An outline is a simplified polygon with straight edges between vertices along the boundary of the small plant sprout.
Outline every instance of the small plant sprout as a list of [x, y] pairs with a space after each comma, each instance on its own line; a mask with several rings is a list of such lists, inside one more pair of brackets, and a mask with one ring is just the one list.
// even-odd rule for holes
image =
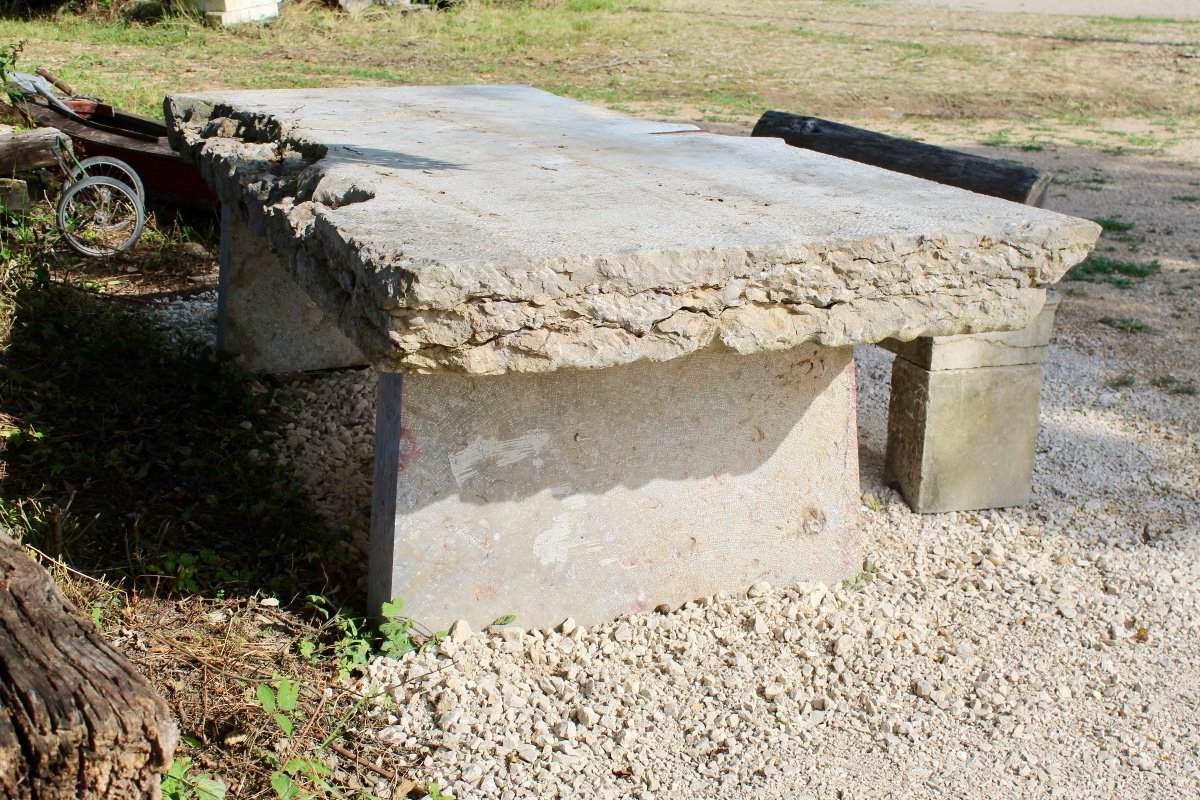
[[1104, 317], [1099, 321], [1105, 325], [1111, 327], [1126, 333], [1146, 333], [1152, 330], [1151, 326], [1143, 321], [1132, 318], [1120, 318]]
[[1118, 218], [1102, 217], [1097, 217], [1092, 220], [1100, 225], [1105, 233], [1122, 233], [1127, 232], [1135, 227], [1135, 223], [1125, 221]]
[[256, 692], [259, 703], [263, 710], [275, 720], [285, 736], [291, 736], [294, 728], [294, 722], [291, 715], [296, 709], [299, 693], [298, 687], [290, 679], [276, 676], [271, 685], [263, 684], [258, 685]]
[[1133, 279], [1144, 279], [1159, 272], [1161, 265], [1157, 262], [1141, 263], [1124, 260], [1112, 259], [1093, 255], [1069, 271], [1064, 280], [1097, 283], [1108, 283], [1119, 288], [1130, 288], [1133, 284]]
[[191, 774], [192, 759], [182, 756], [174, 759], [163, 776], [161, 782], [161, 789], [163, 800], [223, 800], [226, 796], [226, 786], [219, 780], [205, 775]]
[[1150, 381], [1151, 385], [1158, 388], [1173, 394], [1186, 395], [1194, 395], [1198, 392], [1193, 381], [1181, 379], [1171, 374], [1167, 374], [1162, 376], [1157, 377]]

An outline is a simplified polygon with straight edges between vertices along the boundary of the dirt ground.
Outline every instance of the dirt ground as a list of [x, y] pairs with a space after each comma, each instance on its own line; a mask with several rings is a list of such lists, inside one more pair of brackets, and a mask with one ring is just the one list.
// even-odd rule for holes
[[1200, 19], [1200, 6], [1192, 0], [1055, 0], [1049, 3], [1044, 0], [901, 0], [904, 2], [949, 8], [999, 13], [1025, 12], [1029, 13], [1084, 16], [1098, 16], [1132, 18]]

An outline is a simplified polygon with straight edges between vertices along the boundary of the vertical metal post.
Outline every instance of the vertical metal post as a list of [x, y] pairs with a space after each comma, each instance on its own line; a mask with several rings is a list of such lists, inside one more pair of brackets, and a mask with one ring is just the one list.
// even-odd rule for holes
[[397, 522], [396, 518], [399, 462], [401, 440], [403, 393], [403, 374], [380, 372], [378, 376], [378, 387], [373, 474], [373, 493], [368, 572], [368, 614], [377, 618], [383, 603], [392, 600], [395, 582]]
[[232, 232], [231, 223], [231, 211], [228, 203], [223, 202], [221, 206], [218, 290], [216, 344], [217, 350], [225, 350], [227, 345], [228, 307], [228, 291], [230, 267], [231, 239]]

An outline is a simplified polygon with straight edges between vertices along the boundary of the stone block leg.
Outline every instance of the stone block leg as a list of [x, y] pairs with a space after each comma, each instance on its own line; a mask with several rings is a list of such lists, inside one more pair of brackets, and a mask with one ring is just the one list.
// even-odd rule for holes
[[337, 327], [335, 319], [316, 305], [291, 277], [263, 238], [254, 235], [243, 221], [223, 206], [222, 213], [217, 342], [218, 348], [238, 354], [247, 370], [265, 373], [284, 373], [365, 365], [368, 361], [357, 346]]
[[569, 616], [586, 625], [665, 604], [673, 606], [723, 590], [738, 591], [761, 579], [780, 586], [802, 580], [839, 581], [860, 569], [859, 496], [852, 349], [803, 348], [752, 355], [704, 353], [662, 363], [644, 362], [604, 369], [483, 377], [452, 374], [381, 376], [371, 555], [370, 606], [398, 595], [413, 618], [435, 627], [460, 618], [480, 627], [509, 612], [525, 627], [553, 626]]
[[1022, 505], [1029, 500], [1039, 418], [1039, 404], [1045, 355], [1059, 298], [1052, 294], [1037, 318], [1026, 329], [1010, 332], [928, 338], [905, 343], [890, 341], [882, 344], [897, 353], [892, 373], [884, 479], [898, 486], [909, 506], [919, 513], [947, 512]]

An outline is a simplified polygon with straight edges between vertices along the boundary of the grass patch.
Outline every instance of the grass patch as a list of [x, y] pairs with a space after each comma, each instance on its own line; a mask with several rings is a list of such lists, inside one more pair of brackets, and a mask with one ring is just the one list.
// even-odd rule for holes
[[1200, 202], [1200, 196], [1192, 195], [1178, 195], [1172, 197], [1172, 200], [1185, 203], [1193, 203]]
[[1150, 381], [1151, 385], [1155, 387], [1166, 391], [1173, 394], [1186, 395], [1193, 395], [1197, 394], [1197, 389], [1194, 381], [1181, 379], [1171, 374], [1167, 374], [1155, 378]]
[[1152, 330], [1151, 326], [1140, 320], [1132, 318], [1120, 318], [1104, 317], [1099, 321], [1105, 325], [1111, 327], [1126, 333], [1146, 333]]
[[1106, 385], [1109, 389], [1118, 390], [1130, 387], [1135, 384], [1135, 378], [1130, 374], [1125, 374], [1107, 383]]
[[[380, 7], [352, 16], [309, 0], [291, 0], [281, 6], [279, 18], [262, 25], [209, 28], [190, 15], [176, 13], [152, 24], [128, 21], [120, 12], [127, 0], [113, 0], [83, 17], [65, 13], [24, 20], [0, 20], [0, 42], [27, 39], [26, 52], [81, 89], [137, 112], [158, 114], [163, 94], [228, 88], [377, 83], [520, 83], [563, 88], [572, 98], [614, 87], [621, 93], [616, 102], [643, 109], [665, 104], [694, 108], [711, 103], [708, 92], [761, 99], [760, 107], [792, 109], [822, 117], [855, 119], [886, 106], [905, 114], [946, 118], [1005, 118], [1014, 107], [1033, 118], [1093, 121], [1100, 116], [1154, 114], [1169, 106], [1177, 119], [1188, 120], [1199, 110], [1188, 75], [1165, 70], [1151, 49], [1131, 51], [1123, 56], [1131, 75], [1155, 70], [1159, 80], [1127, 85], [1110, 81], [1111, 45], [1086, 39], [1095, 23], [1050, 18], [1039, 22], [1039, 37], [1028, 36], [1022, 19], [1006, 19], [996, 36], [928, 29], [925, 10], [828, 3], [806, 5], [802, 13], [792, 4], [776, 0], [747, 8], [656, 0], [465, 0], [441, 11], [403, 14], [396, 8]], [[1079, 32], [1079, 42], [1060, 51], [1045, 48], [1045, 39], [1069, 32]], [[1068, 52], [1073, 80], [1068, 88], [1045, 91], [1063, 73]], [[898, 31], [921, 30], [919, 41]]]
[[980, 140], [980, 145], [998, 147], [1009, 146], [1013, 145], [1012, 132], [1008, 129], [1004, 129], [996, 132]]
[[1135, 227], [1135, 223], [1125, 221], [1117, 218], [1101, 217], [1097, 217], [1092, 220], [1100, 225], [1106, 233], [1118, 233], [1127, 232], [1131, 230]]
[[1157, 262], [1142, 263], [1093, 255], [1073, 268], [1065, 275], [1065, 280], [1095, 283], [1106, 283], [1124, 289], [1132, 287], [1135, 279], [1144, 279], [1159, 272], [1162, 266]]

